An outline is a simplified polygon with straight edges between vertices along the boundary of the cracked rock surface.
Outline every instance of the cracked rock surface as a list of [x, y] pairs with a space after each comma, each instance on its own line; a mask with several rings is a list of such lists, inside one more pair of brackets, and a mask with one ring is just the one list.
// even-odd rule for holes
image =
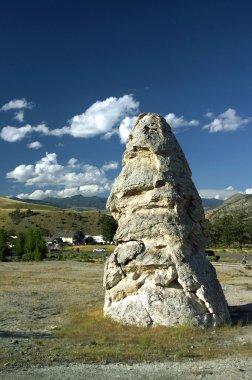
[[213, 267], [205, 258], [204, 214], [199, 195], [191, 179], [191, 172], [182, 150], [165, 119], [156, 114], [141, 114], [138, 119], [130, 135], [123, 158], [123, 168], [114, 185], [107, 203], [107, 207], [118, 222], [118, 227], [115, 239], [117, 246], [113, 254], [107, 259], [104, 276], [105, 300], [104, 313], [120, 323], [140, 326], [190, 324], [207, 327], [230, 323], [230, 318], [225, 298]]

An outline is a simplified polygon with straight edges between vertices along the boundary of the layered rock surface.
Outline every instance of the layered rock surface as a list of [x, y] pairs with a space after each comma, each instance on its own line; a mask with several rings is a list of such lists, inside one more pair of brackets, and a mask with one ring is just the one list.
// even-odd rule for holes
[[104, 313], [120, 323], [140, 326], [190, 324], [207, 327], [230, 323], [230, 318], [225, 298], [213, 267], [205, 258], [204, 216], [201, 200], [191, 179], [191, 172], [184, 155], [170, 127], [162, 117], [156, 114], [141, 114], [138, 119], [130, 135], [123, 158], [123, 168], [114, 185], [107, 203], [108, 208], [119, 223], [115, 239], [117, 246], [113, 254], [107, 259], [104, 276], [105, 300]]

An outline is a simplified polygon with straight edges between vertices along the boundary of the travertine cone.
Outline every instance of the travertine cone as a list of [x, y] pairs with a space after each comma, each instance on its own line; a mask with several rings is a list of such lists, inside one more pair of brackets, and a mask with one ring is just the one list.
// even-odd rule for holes
[[204, 251], [205, 239], [203, 230], [204, 226], [204, 214], [198, 193], [191, 179], [191, 172], [184, 155], [170, 127], [162, 117], [156, 114], [141, 114], [129, 137], [123, 159], [123, 168], [114, 185], [107, 203], [108, 208], [118, 222], [118, 228], [115, 238], [117, 246], [113, 254], [107, 259], [104, 277], [105, 299], [104, 311], [106, 316], [122, 323], [140, 326], [163, 325], [169, 326], [188, 323], [204, 327], [220, 325], [231, 322], [225, 298], [213, 267], [205, 258]]

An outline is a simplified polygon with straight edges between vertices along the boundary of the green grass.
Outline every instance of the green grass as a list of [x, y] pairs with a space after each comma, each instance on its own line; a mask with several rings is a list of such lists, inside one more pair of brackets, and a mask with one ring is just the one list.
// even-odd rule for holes
[[55, 334], [65, 341], [64, 346], [76, 348], [72, 351], [65, 352], [65, 360], [71, 360], [85, 362], [97, 362], [106, 360], [112, 362], [123, 362], [162, 361], [168, 359], [177, 359], [189, 357], [203, 359], [221, 358], [234, 355], [250, 355], [252, 348], [251, 342], [243, 345], [235, 343], [233, 338], [240, 326], [232, 327], [224, 327], [216, 329], [201, 329], [188, 326], [182, 326], [170, 328], [161, 326], [150, 328], [151, 329], [128, 326], [123, 326], [109, 319], [103, 317], [103, 313], [101, 309], [84, 312], [72, 310], [69, 321], [64, 325], [60, 331]]

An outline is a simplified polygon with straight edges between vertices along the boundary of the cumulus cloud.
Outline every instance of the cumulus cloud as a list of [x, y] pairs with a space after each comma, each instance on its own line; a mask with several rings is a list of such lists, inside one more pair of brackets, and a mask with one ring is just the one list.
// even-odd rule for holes
[[223, 189], [203, 189], [199, 190], [199, 193], [202, 198], [210, 198], [221, 199], [223, 200], [228, 198], [235, 194], [240, 193], [242, 193], [242, 191], [236, 189], [232, 186], [228, 186], [227, 188]]
[[18, 182], [25, 183], [30, 177], [34, 175], [34, 166], [32, 165], [26, 165], [22, 164], [18, 166], [14, 169], [14, 170], [6, 174], [6, 178], [11, 179], [13, 179]]
[[11, 126], [7, 126], [1, 129], [0, 136], [4, 141], [11, 142], [16, 142], [21, 140], [33, 132], [40, 133], [46, 135], [50, 134], [49, 133], [49, 128], [44, 124], [40, 124], [36, 126], [32, 126], [29, 124], [19, 128]]
[[74, 196], [76, 195], [91, 196], [105, 193], [103, 192], [111, 189], [107, 189], [103, 187], [105, 186], [93, 185], [86, 185], [84, 186], [68, 188], [61, 190], [55, 190], [49, 189], [44, 191], [42, 190], [35, 190], [34, 192], [30, 193], [21, 193], [17, 195], [17, 198], [21, 199], [25, 199], [42, 200], [48, 197], [64, 198]]
[[118, 168], [118, 162], [114, 161], [106, 163], [102, 166], [101, 170], [106, 171], [110, 170], [114, 170]]
[[83, 113], [75, 116], [69, 121], [70, 125], [59, 129], [55, 129], [51, 131], [51, 134], [58, 136], [68, 134], [74, 137], [81, 138], [88, 138], [100, 135], [107, 135], [113, 133], [114, 129], [127, 115], [131, 115], [137, 112], [139, 105], [138, 101], [135, 101], [132, 95], [125, 95], [119, 98], [111, 97], [103, 101], [98, 101], [93, 104]]
[[[22, 183], [26, 186], [31, 186], [39, 188], [30, 194], [26, 193], [19, 194], [19, 197], [35, 199], [42, 199], [48, 196], [54, 196], [63, 197], [80, 194], [91, 195], [107, 192], [111, 189], [112, 182], [106, 175], [107, 170], [115, 169], [118, 164], [114, 162], [106, 163], [100, 168], [98, 167], [80, 162], [75, 158], [70, 159], [65, 166], [58, 163], [57, 157], [56, 153], [45, 153], [47, 154], [34, 164], [25, 165], [21, 164], [6, 174], [7, 178], [16, 182]], [[41, 190], [41, 188], [49, 188], [45, 190]]]
[[22, 99], [15, 99], [11, 100], [7, 103], [3, 105], [0, 109], [0, 111], [8, 111], [14, 109], [23, 109], [27, 108], [30, 109], [34, 107], [33, 103], [29, 102], [24, 98], [20, 98]]
[[36, 150], [42, 147], [42, 145], [39, 141], [35, 141], [33, 142], [32, 142], [28, 144], [27, 145], [28, 148]]
[[[38, 133], [60, 137], [65, 135], [69, 135], [76, 138], [90, 138], [99, 135], [104, 138], [110, 138], [113, 134], [118, 134], [122, 142], [126, 142], [130, 129], [136, 118], [135, 116], [138, 111], [139, 103], [134, 99], [132, 95], [125, 95], [118, 98], [114, 97], [110, 97], [102, 101], [97, 101], [81, 114], [75, 116], [70, 119], [68, 125], [58, 128], [50, 130], [48, 128], [44, 123], [34, 127], [28, 124], [20, 128], [9, 126], [4, 127], [0, 133], [0, 137], [4, 140], [10, 142], [15, 142], [23, 139], [28, 134], [36, 132]], [[15, 102], [17, 108], [20, 100]], [[7, 106], [13, 108], [14, 104]], [[6, 109], [7, 105], [2, 106]], [[22, 99], [23, 103], [26, 99]]]
[[22, 140], [27, 134], [31, 133], [32, 129], [32, 126], [28, 124], [27, 125], [19, 128], [14, 127], [10, 126], [7, 126], [1, 129], [0, 137], [4, 140], [8, 142], [14, 142]]
[[136, 116], [130, 117], [127, 116], [121, 121], [118, 132], [119, 134], [121, 143], [124, 144], [127, 142], [128, 138], [132, 128], [136, 122], [137, 118]]
[[252, 194], [252, 188], [248, 188], [246, 189], [245, 190], [245, 194], [249, 194], [248, 195]]
[[217, 115], [219, 116], [215, 116], [210, 112], [205, 115], [205, 116], [213, 120], [210, 123], [203, 126], [203, 129], [208, 129], [210, 133], [223, 132], [235, 131], [239, 129], [243, 126], [246, 125], [252, 121], [252, 117], [244, 118], [240, 117], [237, 113], [235, 109], [230, 108], [223, 112], [224, 113]]
[[13, 118], [18, 121], [21, 122], [25, 121], [24, 120], [24, 111], [19, 111], [15, 113]]
[[165, 118], [167, 122], [171, 127], [175, 129], [176, 128], [186, 127], [197, 126], [199, 125], [199, 121], [194, 119], [190, 121], [187, 121], [183, 116], [177, 117], [174, 113], [170, 113], [166, 115]]

